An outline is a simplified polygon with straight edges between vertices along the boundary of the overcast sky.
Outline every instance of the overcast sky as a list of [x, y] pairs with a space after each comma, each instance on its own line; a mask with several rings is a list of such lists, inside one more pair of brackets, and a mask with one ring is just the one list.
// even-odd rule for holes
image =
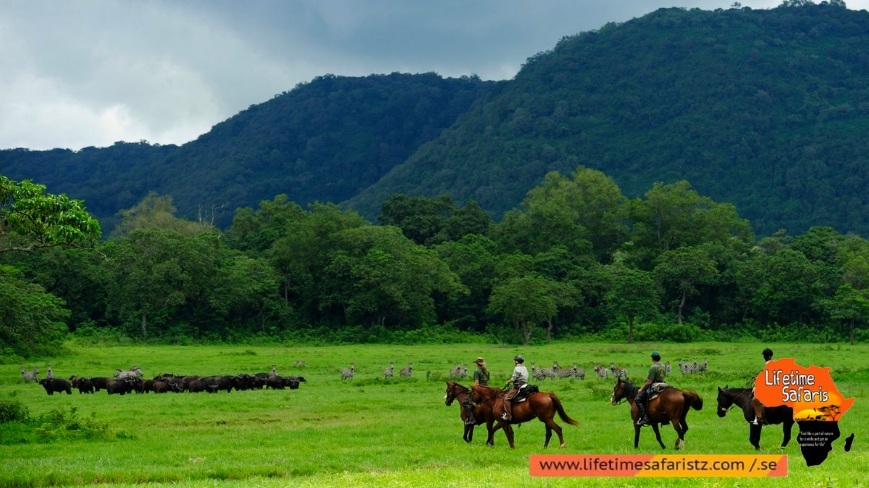
[[[732, 0], [187, 0], [0, 0], [0, 149], [23, 147], [33, 149], [104, 147], [118, 141], [183, 144], [244, 109], [324, 74], [355, 76], [395, 72], [412, 73], [435, 72], [448, 78], [475, 74], [486, 80], [511, 79], [529, 56], [553, 48], [561, 37], [600, 28], [608, 22], [623, 22], [663, 7], [730, 8]], [[742, 5], [757, 9], [773, 8], [782, 0], [745, 0]], [[869, 9], [869, 0], [846, 0], [849, 9]]]

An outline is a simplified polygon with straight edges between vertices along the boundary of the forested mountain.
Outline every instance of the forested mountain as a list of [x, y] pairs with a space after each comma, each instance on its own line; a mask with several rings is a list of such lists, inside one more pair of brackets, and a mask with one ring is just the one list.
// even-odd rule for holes
[[394, 74], [356, 78], [325, 75], [263, 103], [254, 105], [216, 126], [199, 138], [180, 147], [152, 145], [145, 143], [118, 143], [108, 148], [86, 148], [76, 152], [68, 150], [34, 151], [23, 149], [0, 151], [0, 173], [14, 179], [29, 178], [47, 185], [50, 190], [84, 200], [106, 230], [113, 228], [119, 210], [132, 207], [151, 191], [171, 196], [184, 217], [210, 219], [223, 228], [229, 225], [236, 207], [252, 207], [279, 194], [287, 194], [294, 202], [305, 204], [316, 201], [341, 202], [378, 181], [391, 168], [407, 159], [416, 149], [448, 127], [494, 84], [475, 77], [446, 79], [432, 73], [416, 75]]
[[474, 109], [444, 134], [351, 201], [351, 205], [370, 214], [379, 202], [395, 192], [432, 196], [445, 191], [458, 201], [472, 199], [496, 214], [512, 208], [549, 169], [568, 173], [579, 165], [599, 169], [615, 179], [626, 194], [635, 197], [656, 181], [670, 183], [685, 178], [701, 193], [719, 201], [731, 201], [762, 236], [783, 227], [793, 233], [821, 223], [865, 235], [869, 227], [867, 194], [869, 151], [869, 14], [826, 4], [765, 10], [735, 9], [714, 11], [663, 9], [623, 24], [609, 24], [597, 31], [563, 38], [554, 50], [531, 57], [516, 78]]
[[838, 2], [781, 7], [768, 10], [737, 8], [715, 11], [662, 9], [635, 20], [563, 38], [551, 51], [533, 55], [512, 81], [493, 83], [474, 78], [444, 79], [436, 75], [374, 75], [362, 78], [323, 76], [240, 113], [182, 147], [121, 143], [102, 149], [36, 151], [0, 150], [0, 173], [14, 179], [31, 178], [73, 198], [82, 198], [106, 230], [113, 227], [116, 211], [131, 207], [150, 191], [172, 195], [181, 215], [194, 218], [200, 215], [226, 228], [236, 208], [251, 206], [282, 193], [301, 205], [314, 201], [342, 203], [374, 221], [388, 196], [398, 193], [426, 196], [446, 194], [461, 203], [473, 200], [496, 218], [517, 205], [550, 169], [569, 174], [579, 166], [598, 169], [613, 178], [628, 197], [636, 197], [656, 183], [688, 180], [697, 191], [717, 201], [732, 202], [761, 236], [783, 228], [796, 235], [817, 224], [866, 236], [869, 226], [867, 197], [869, 153], [869, 12], [847, 10]]

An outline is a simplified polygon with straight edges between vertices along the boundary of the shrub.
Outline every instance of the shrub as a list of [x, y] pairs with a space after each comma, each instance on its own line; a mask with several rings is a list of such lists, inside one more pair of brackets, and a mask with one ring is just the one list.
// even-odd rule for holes
[[21, 422], [26, 421], [29, 417], [29, 412], [26, 406], [15, 400], [0, 400], [0, 423], [17, 422]]

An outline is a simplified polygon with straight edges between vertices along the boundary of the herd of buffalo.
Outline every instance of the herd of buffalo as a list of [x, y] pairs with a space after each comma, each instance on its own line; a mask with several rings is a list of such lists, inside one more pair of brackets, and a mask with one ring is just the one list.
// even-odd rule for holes
[[81, 377], [74, 375], [67, 379], [55, 378], [50, 369], [46, 378], [39, 380], [35, 373], [22, 370], [23, 380], [37, 382], [44, 387], [48, 395], [65, 392], [72, 395], [72, 388], [78, 389], [81, 394], [92, 393], [104, 390], [109, 394], [146, 393], [189, 392], [193, 393], [200, 392], [216, 393], [220, 391], [244, 390], [269, 388], [274, 389], [298, 389], [300, 384], [306, 381], [302, 376], [282, 376], [277, 374], [274, 368], [268, 373], [205, 376], [189, 375], [184, 376], [167, 373], [160, 374], [152, 379], [143, 379], [142, 369], [134, 368], [129, 370], [117, 370], [113, 377]]

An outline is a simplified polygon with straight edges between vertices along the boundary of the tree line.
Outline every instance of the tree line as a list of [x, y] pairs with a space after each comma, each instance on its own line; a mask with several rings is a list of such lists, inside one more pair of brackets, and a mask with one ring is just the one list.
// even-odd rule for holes
[[[473, 200], [460, 207], [447, 196], [431, 198], [394, 194], [384, 202], [377, 225], [332, 203], [295, 204], [285, 194], [236, 211], [231, 226], [221, 231], [206, 219], [190, 220], [177, 217], [171, 196], [152, 194], [118, 216], [119, 221], [107, 239], [99, 239], [99, 224], [85, 213], [82, 202], [45, 194], [42, 186], [3, 179], [0, 207], [0, 355], [26, 355], [49, 352], [67, 335], [161, 341], [430, 342], [479, 340], [523, 343], [592, 337], [608, 340], [721, 340], [755, 337], [767, 340], [861, 341], [869, 311], [869, 243], [860, 236], [840, 234], [828, 227], [815, 227], [796, 237], [781, 231], [758, 239], [731, 203], [719, 203], [697, 193], [686, 180], [671, 184], [655, 183], [641, 198], [627, 199], [613, 179], [599, 171], [580, 166], [571, 176], [552, 171], [497, 223]], [[21, 222], [51, 222], [55, 218], [57, 226], [28, 227]], [[59, 218], [78, 211], [72, 224]]]

